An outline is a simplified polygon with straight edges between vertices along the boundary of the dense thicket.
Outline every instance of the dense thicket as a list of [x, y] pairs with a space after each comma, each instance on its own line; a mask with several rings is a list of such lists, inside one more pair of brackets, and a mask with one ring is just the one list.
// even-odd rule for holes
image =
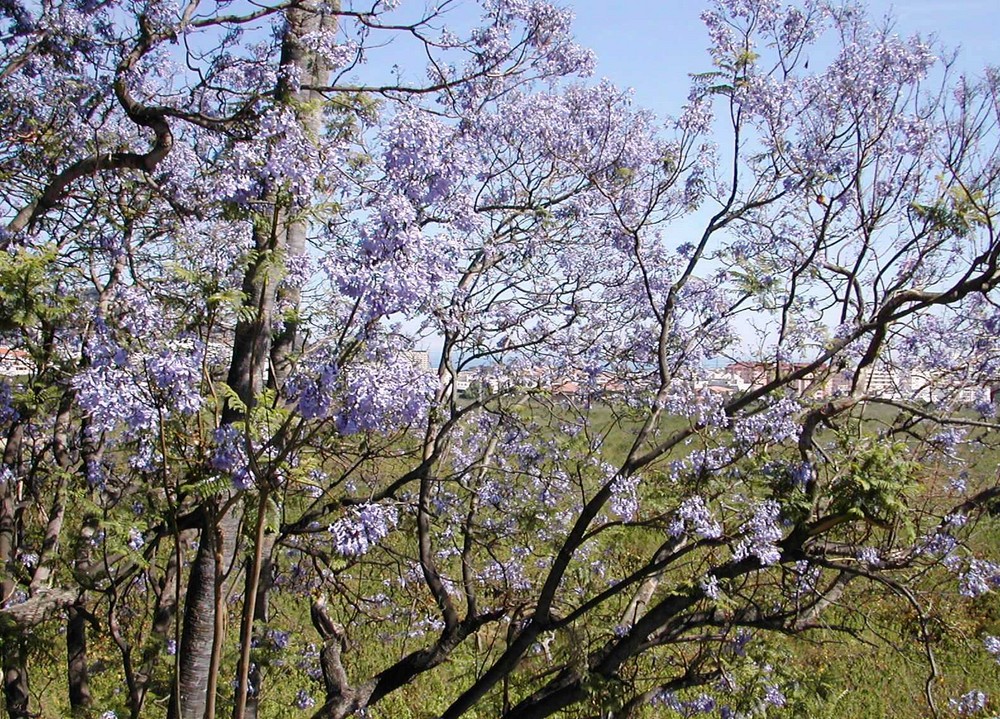
[[[538, 0], [485, 0], [477, 10], [387, 1], [0, 2], [0, 213], [0, 342], [10, 376], [0, 384], [0, 627], [6, 712], [13, 719], [34, 715], [41, 692], [77, 712], [179, 718], [274, 716], [311, 707], [318, 717], [401, 715], [453, 717], [639, 716], [648, 711], [743, 717], [782, 710], [797, 679], [767, 637], [804, 634], [873, 639], [873, 590], [905, 618], [886, 639], [918, 648], [926, 660], [928, 712], [976, 714], [988, 701], [974, 686], [947, 684], [934, 652], [943, 627], [932, 611], [943, 596], [978, 604], [1000, 585], [1000, 570], [980, 538], [1000, 497], [994, 476], [966, 472], [963, 448], [993, 438], [999, 354], [1000, 73], [958, 77], [921, 38], [901, 38], [850, 3], [719, 0], [704, 13], [711, 56], [694, 61], [690, 102], [666, 123], [632, 107], [627, 92], [586, 78], [593, 58], [571, 40], [569, 12]], [[718, 364], [738, 359], [754, 376], [736, 388], [718, 387]], [[1000, 642], [985, 623], [964, 626], [966, 638], [1000, 658]], [[40, 656], [66, 650], [61, 679], [39, 681]], [[442, 346], [440, 363], [427, 369], [415, 349]], [[417, 709], [410, 686], [439, 680]]]

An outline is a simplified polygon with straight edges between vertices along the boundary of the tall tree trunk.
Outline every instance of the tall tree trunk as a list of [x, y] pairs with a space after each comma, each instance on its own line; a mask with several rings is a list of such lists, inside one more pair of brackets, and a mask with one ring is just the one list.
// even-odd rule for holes
[[228, 511], [217, 519], [208, 506], [202, 509], [202, 524], [198, 549], [188, 578], [183, 629], [180, 648], [180, 673], [177, 690], [172, 693], [168, 711], [168, 719], [204, 719], [212, 671], [217, 622], [222, 623], [225, 618], [216, 614], [216, 598], [218, 589], [217, 582], [224, 582], [224, 577], [217, 576], [217, 554], [225, 567], [230, 566], [235, 549], [239, 520], [234, 512]]
[[33, 716], [29, 709], [29, 688], [28, 684], [26, 643], [23, 638], [6, 637], [4, 641], [4, 695], [8, 716], [12, 719], [29, 719]]
[[[259, 645], [264, 638], [264, 630], [268, 617], [269, 592], [273, 582], [273, 567], [271, 559], [275, 538], [273, 533], [259, 533], [254, 557], [247, 561], [246, 582], [244, 601], [249, 603], [244, 605], [244, 620], [241, 630], [241, 649], [245, 651], [251, 646]], [[245, 701], [241, 698], [242, 686], [238, 686], [233, 715], [235, 719], [256, 719], [259, 709], [260, 693], [263, 676], [258, 663], [244, 664], [248, 658], [241, 660], [238, 680], [243, 681], [244, 671], [247, 680]], [[252, 609], [252, 620], [248, 621], [247, 612]], [[253, 596], [252, 608], [248, 601]]]
[[[296, 67], [302, 83], [308, 85], [324, 85], [328, 82], [330, 70], [322, 56], [302, 44], [301, 38], [319, 33], [336, 34], [339, 1], [321, 3], [314, 0], [307, 0], [298, 6], [290, 9], [287, 14], [287, 25], [282, 47], [281, 65]], [[298, 286], [288, 284], [279, 289], [278, 304], [286, 313], [281, 330], [274, 338], [271, 353], [271, 387], [280, 388], [287, 377], [295, 352], [301, 349], [298, 312], [302, 293]], [[318, 140], [323, 130], [322, 94], [311, 90], [294, 91], [282, 84], [277, 90], [280, 101], [295, 103], [299, 120], [307, 137]], [[308, 218], [292, 217], [284, 221], [284, 250], [287, 260], [294, 261], [305, 256], [308, 225]]]
[[[0, 642], [2, 649], [3, 686], [5, 705], [10, 719], [27, 719], [31, 716], [29, 712], [29, 692], [25, 642], [14, 627]], [[16, 551], [17, 533], [15, 482], [9, 481], [0, 482], [0, 606], [10, 601], [17, 586], [14, 578], [13, 563]], [[13, 469], [16, 465], [24, 428], [23, 422], [13, 424], [8, 433], [3, 454], [3, 466]]]
[[67, 649], [67, 674], [68, 678], [70, 706], [74, 713], [84, 713], [92, 703], [92, 698], [90, 693], [87, 660], [87, 648], [86, 619], [83, 613], [76, 607], [68, 608], [66, 641]]
[[[257, 221], [254, 231], [254, 256], [244, 276], [243, 285], [245, 311], [237, 323], [227, 383], [247, 409], [253, 408], [255, 394], [268, 382], [279, 388], [286, 377], [293, 352], [297, 345], [298, 323], [293, 310], [276, 337], [272, 337], [272, 322], [278, 297], [275, 260], [301, 256], [305, 254], [307, 219], [294, 216], [277, 202], [277, 195], [273, 192], [263, 199], [273, 208], [269, 221]], [[198, 551], [188, 584], [177, 691], [171, 702], [168, 719], [204, 719], [206, 707], [212, 708], [205, 689], [212, 684], [213, 644], [218, 652], [218, 630], [223, 617], [217, 616], [215, 598], [220, 588], [214, 583], [216, 561], [213, 555], [220, 550], [223, 563], [229, 567], [236, 548], [239, 520], [234, 506], [211, 521], [207, 519], [215, 514], [207, 511]], [[305, 47], [300, 39], [308, 34], [335, 29], [336, 20], [318, 0], [307, 0], [287, 9], [281, 63], [297, 67], [303, 83], [324, 82], [328, 72], [318, 54]], [[279, 101], [296, 103], [307, 132], [317, 138], [322, 128], [321, 109], [309, 105], [310, 93], [294, 92], [283, 84], [276, 89]], [[230, 401], [223, 411], [222, 424], [231, 424], [242, 419], [244, 410]], [[280, 299], [286, 307], [298, 308], [298, 289], [288, 288]]]

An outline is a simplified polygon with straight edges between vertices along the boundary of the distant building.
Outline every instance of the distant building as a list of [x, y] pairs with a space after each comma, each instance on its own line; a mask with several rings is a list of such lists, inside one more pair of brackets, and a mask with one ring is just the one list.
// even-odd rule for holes
[[[455, 386], [455, 390], [460, 393], [468, 391], [475, 381], [477, 376], [475, 372], [471, 371], [460, 371], [454, 375]], [[452, 375], [445, 375], [444, 382], [446, 386], [451, 385]]]
[[430, 372], [432, 368], [431, 367], [429, 353], [427, 350], [412, 350], [404, 352], [420, 371]]
[[966, 404], [972, 404], [990, 397], [991, 393], [988, 387], [969, 382], [960, 369], [953, 371], [941, 371], [937, 372], [919, 371], [913, 372], [909, 379], [909, 386], [910, 394], [913, 398], [928, 402], [955, 401]]
[[[725, 374], [732, 377], [736, 386], [743, 391], [764, 386], [778, 377], [784, 377], [807, 366], [803, 363], [777, 362], [742, 361], [729, 364], [723, 370]], [[804, 394], [813, 383], [814, 378], [807, 375], [792, 382], [790, 386], [797, 394]]]
[[[879, 360], [861, 369], [849, 368], [832, 374], [823, 366], [815, 373], [807, 374], [791, 383], [791, 388], [800, 395], [809, 394], [819, 398], [846, 395], [854, 391], [862, 395], [895, 400], [933, 402], [948, 400], [971, 404], [989, 396], [989, 389], [970, 380], [960, 368], [945, 369], [934, 372], [922, 371], [909, 371]], [[721, 392], [728, 378], [740, 392], [761, 387], [774, 379], [776, 375], [785, 376], [806, 366], [802, 363], [783, 362], [778, 365], [772, 362], [745, 362], [734, 363], [714, 372], [708, 384], [713, 391]]]
[[23, 350], [0, 346], [0, 376], [11, 377], [23, 376], [31, 373], [32, 365], [30, 354]]

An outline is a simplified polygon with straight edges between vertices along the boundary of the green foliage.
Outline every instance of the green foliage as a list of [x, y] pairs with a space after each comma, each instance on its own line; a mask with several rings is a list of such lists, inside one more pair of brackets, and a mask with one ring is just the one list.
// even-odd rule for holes
[[898, 442], [889, 443], [872, 438], [852, 439], [841, 435], [842, 447], [849, 457], [846, 467], [840, 477], [835, 480], [830, 489], [831, 501], [830, 508], [833, 513], [881, 523], [886, 523], [904, 516], [908, 507], [908, 500], [917, 485], [916, 476], [917, 465], [908, 459], [911, 450], [904, 443]]
[[76, 298], [62, 288], [65, 271], [60, 264], [56, 249], [51, 246], [38, 251], [32, 251], [22, 248], [13, 253], [0, 253], [0, 332], [23, 332], [41, 325], [54, 325], [71, 313], [76, 305]]
[[923, 221], [934, 232], [941, 233], [947, 236], [966, 237], [978, 226], [984, 225], [988, 219], [983, 210], [983, 193], [978, 191], [970, 192], [961, 186], [951, 188], [945, 196], [932, 204], [913, 202], [910, 207], [916, 217]]

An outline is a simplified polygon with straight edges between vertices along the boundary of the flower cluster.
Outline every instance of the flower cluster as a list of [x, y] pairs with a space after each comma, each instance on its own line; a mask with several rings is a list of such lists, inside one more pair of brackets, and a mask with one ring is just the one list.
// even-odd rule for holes
[[949, 700], [949, 705], [959, 716], [964, 717], [972, 716], [984, 710], [987, 706], [988, 698], [984, 692], [976, 690], [972, 690], [958, 698]]
[[300, 367], [296, 373], [288, 379], [284, 388], [285, 392], [296, 405], [297, 410], [304, 419], [327, 418], [332, 411], [339, 373], [338, 365], [335, 359], [326, 357], [309, 362]]
[[1000, 637], [996, 636], [986, 636], [984, 639], [984, 645], [987, 651], [1000, 663]]
[[649, 702], [651, 706], [663, 706], [685, 717], [692, 717], [702, 714], [710, 714], [715, 711], [716, 701], [706, 693], [689, 700], [681, 700], [674, 692], [662, 691], [655, 694]]
[[357, 557], [365, 554], [394, 528], [398, 521], [398, 512], [396, 506], [376, 503], [368, 503], [351, 508], [344, 517], [328, 527], [335, 551], [346, 557]]
[[252, 481], [246, 449], [246, 436], [233, 425], [227, 424], [216, 429], [213, 433], [213, 447], [210, 459], [210, 466], [217, 471], [230, 475], [234, 488], [242, 490], [252, 486]]
[[335, 148], [319, 148], [308, 136], [295, 112], [289, 106], [271, 107], [260, 116], [254, 140], [235, 143], [229, 153], [224, 172], [217, 179], [218, 191], [222, 196], [235, 202], [244, 203], [269, 190], [287, 191], [299, 203], [308, 201]]
[[19, 415], [16, 409], [13, 405], [13, 398], [11, 385], [5, 381], [0, 381], [0, 425], [7, 424], [14, 422], [18, 419]]
[[201, 407], [202, 399], [199, 390], [199, 386], [202, 374], [202, 349], [193, 342], [173, 341], [156, 354], [145, 360], [145, 369], [160, 397], [158, 398], [162, 405], [182, 414], [191, 415]]
[[674, 519], [668, 527], [668, 532], [675, 537], [680, 537], [687, 531], [708, 539], [717, 539], [722, 536], [723, 529], [721, 525], [715, 518], [702, 497], [695, 495], [684, 500], [678, 509]]
[[336, 416], [337, 429], [343, 434], [371, 431], [385, 432], [405, 427], [426, 414], [437, 385], [436, 377], [420, 368], [405, 354], [397, 352], [386, 357], [376, 358], [345, 371], [344, 392], [341, 406]]
[[952, 556], [952, 552], [958, 547], [958, 541], [954, 536], [947, 532], [938, 531], [924, 538], [917, 548], [917, 552], [925, 553], [947, 557]]
[[960, 574], [959, 590], [962, 595], [972, 598], [976, 598], [1000, 587], [1000, 565], [991, 561], [976, 559], [971, 559], [966, 570]]
[[699, 581], [699, 586], [707, 597], [714, 600], [719, 598], [721, 590], [718, 579], [714, 574], [711, 574]]
[[85, 353], [90, 365], [74, 377], [72, 383], [78, 404], [88, 415], [91, 432], [109, 432], [124, 428], [123, 438], [130, 441], [153, 429], [160, 417], [193, 415], [202, 406], [201, 385], [204, 345], [190, 338], [162, 338], [168, 323], [159, 308], [136, 290], [131, 288], [120, 291], [116, 297], [119, 314], [113, 318], [99, 317], [95, 319], [95, 331], [87, 342]]
[[877, 548], [873, 547], [862, 547], [857, 553], [857, 560], [861, 563], [869, 567], [876, 568], [880, 566], [882, 562]]
[[612, 482], [610, 505], [613, 512], [622, 519], [627, 521], [634, 519], [639, 507], [638, 502], [637, 489], [640, 479], [635, 475], [617, 475]]
[[775, 402], [762, 411], [734, 420], [732, 429], [734, 440], [741, 447], [748, 448], [760, 443], [780, 443], [795, 437], [800, 430], [793, 417], [799, 408], [798, 403], [788, 397]]
[[[496, 66], [515, 57], [521, 44], [531, 48], [533, 65], [540, 76], [563, 76], [573, 74], [588, 75], [595, 65], [595, 54], [572, 41], [571, 23], [573, 16], [570, 11], [544, 0], [490, 0], [484, 4], [491, 24], [474, 31], [472, 37], [475, 47], [474, 58], [466, 69], [473, 71], [484, 69], [494, 70]], [[517, 38], [512, 31], [518, 24], [526, 28], [525, 37]], [[498, 78], [486, 88], [468, 88], [473, 92], [498, 91], [494, 87]]]
[[740, 540], [734, 548], [734, 559], [741, 560], [750, 556], [756, 556], [762, 565], [767, 566], [778, 562], [781, 557], [780, 550], [776, 543], [781, 540], [783, 535], [779, 525], [780, 515], [780, 506], [775, 500], [766, 500], [756, 504], [752, 518], [742, 526], [741, 531], [745, 536]]
[[315, 706], [316, 700], [304, 689], [300, 689], [297, 694], [293, 703], [296, 708], [302, 710], [306, 710]]

